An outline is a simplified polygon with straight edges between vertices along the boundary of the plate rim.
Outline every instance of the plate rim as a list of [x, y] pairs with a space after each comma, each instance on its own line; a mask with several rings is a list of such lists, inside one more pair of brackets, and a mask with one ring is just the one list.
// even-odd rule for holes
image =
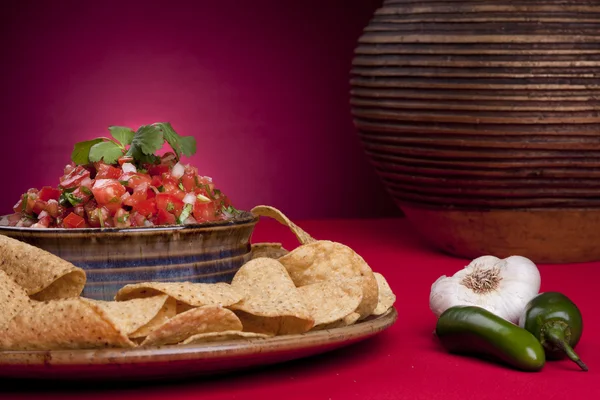
[[397, 320], [399, 314], [394, 306], [385, 313], [348, 326], [330, 329], [311, 331], [301, 334], [283, 335], [266, 338], [252, 338], [186, 345], [171, 345], [151, 347], [89, 349], [67, 350], [20, 350], [0, 351], [0, 378], [11, 376], [2, 369], [13, 367], [24, 367], [37, 368], [42, 367], [105, 366], [145, 364], [194, 360], [218, 360], [230, 357], [235, 358], [257, 354], [271, 354], [281, 352], [322, 347], [329, 345], [342, 345], [349, 344], [369, 338], [393, 326]]

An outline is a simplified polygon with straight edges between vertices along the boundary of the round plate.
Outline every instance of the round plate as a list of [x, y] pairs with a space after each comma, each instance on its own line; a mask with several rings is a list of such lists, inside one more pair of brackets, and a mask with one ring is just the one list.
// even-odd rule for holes
[[265, 339], [249, 339], [190, 345], [177, 345], [147, 348], [87, 350], [33, 351], [0, 351], [0, 378], [14, 378], [79, 380], [84, 379], [101, 380], [112, 379], [117, 380], [177, 378], [216, 374], [292, 360], [326, 352], [370, 338], [393, 325], [397, 318], [397, 311], [392, 307], [386, 314], [376, 317], [371, 317], [353, 325], [334, 329], [313, 331], [303, 334], [277, 336]]

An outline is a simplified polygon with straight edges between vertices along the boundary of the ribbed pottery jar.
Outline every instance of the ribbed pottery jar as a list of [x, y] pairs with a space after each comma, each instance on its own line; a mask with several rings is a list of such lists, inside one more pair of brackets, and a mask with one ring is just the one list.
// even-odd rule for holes
[[483, 0], [387, 0], [375, 14], [361, 36], [353, 60], [351, 101], [353, 118], [366, 152], [384, 183], [413, 226], [430, 242], [447, 253], [468, 258], [489, 254], [503, 257], [513, 254], [529, 257], [537, 262], [556, 263], [600, 260], [600, 1], [572, 0], [487, 1]]

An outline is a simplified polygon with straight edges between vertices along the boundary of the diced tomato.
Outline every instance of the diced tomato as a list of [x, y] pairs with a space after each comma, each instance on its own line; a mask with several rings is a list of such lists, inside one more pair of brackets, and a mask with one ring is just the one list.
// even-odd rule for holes
[[71, 193], [72, 197], [78, 201], [79, 203], [77, 204], [84, 204], [88, 202], [91, 198], [93, 192], [88, 188], [84, 186], [80, 186], [80, 187], [76, 189]]
[[166, 225], [175, 224], [176, 220], [175, 216], [172, 214], [166, 211], [165, 209], [159, 208], [157, 214], [157, 224], [162, 225]]
[[96, 162], [95, 165], [97, 171], [95, 179], [118, 179], [122, 173], [122, 170], [102, 162]]
[[34, 224], [30, 227], [35, 228], [48, 228], [52, 222], [52, 217], [48, 216], [47, 216], [40, 218], [37, 223]]
[[[86, 210], [87, 220], [90, 227], [101, 227], [100, 218], [101, 214], [101, 210], [97, 207], [97, 204], [92, 204], [96, 202], [92, 201], [84, 206], [85, 210]], [[106, 209], [106, 216], [108, 219], [108, 212]]]
[[133, 212], [130, 216], [131, 226], [140, 226], [138, 227], [145, 226], [145, 224], [146, 218], [142, 215], [136, 212]]
[[99, 207], [94, 209], [87, 212], [88, 224], [92, 227], [103, 227], [112, 226], [112, 223], [109, 210], [105, 207]]
[[146, 217], [149, 218], [157, 214], [157, 210], [156, 199], [148, 199], [139, 202], [133, 206], [133, 210]]
[[100, 161], [86, 166], [72, 164], [66, 165], [58, 187], [44, 186], [41, 190], [29, 189], [13, 208], [15, 213], [8, 220], [11, 226], [60, 227], [117, 227], [177, 224], [185, 206], [183, 200], [188, 193], [205, 196], [198, 200], [192, 208], [192, 215], [186, 218], [187, 223], [212, 221], [226, 218], [221, 209], [230, 205], [229, 198], [215, 188], [211, 178], [198, 175], [197, 168], [188, 164], [184, 166], [183, 176], [176, 178], [172, 176], [173, 167], [178, 161], [174, 153], [168, 152], [161, 157], [159, 164], [142, 164], [136, 172], [123, 173], [122, 166], [126, 163], [134, 163], [133, 158], [128, 156], [119, 157], [118, 164], [110, 165]]
[[160, 164], [158, 165], [152, 165], [148, 167], [148, 174], [152, 176], [162, 176], [162, 174], [170, 172], [171, 167], [169, 165], [165, 164]]
[[116, 213], [114, 217], [114, 223], [115, 227], [121, 227], [119, 228], [127, 227], [131, 226], [130, 215], [127, 211], [121, 208]]
[[52, 199], [58, 201], [58, 200], [60, 196], [61, 192], [59, 189], [53, 188], [49, 186], [45, 186], [38, 192], [39, 199], [43, 201], [47, 201]]
[[137, 173], [129, 172], [131, 173], [126, 173], [121, 175], [118, 179], [122, 182], [127, 182], [126, 186], [134, 190], [140, 186], [145, 185], [150, 187], [152, 180], [149, 176], [145, 174]]
[[134, 193], [130, 195], [126, 192], [126, 196], [123, 200], [123, 204], [130, 206], [135, 208], [135, 207], [138, 203], [146, 200], [147, 198], [147, 192], [145, 191], [134, 191]]
[[58, 201], [54, 200], [55, 199], [51, 199], [47, 201], [47, 202], [45, 210], [52, 218], [56, 218], [60, 215], [59, 205]]
[[63, 221], [63, 226], [66, 228], [81, 228], [85, 227], [85, 219], [78, 215], [74, 213], [71, 213], [65, 217]]
[[216, 210], [214, 202], [203, 203], [199, 201], [194, 202], [193, 214], [194, 218], [199, 222], [212, 221], [219, 219], [216, 215]]
[[73, 163], [71, 163], [66, 165], [63, 171], [63, 175], [67, 175], [72, 171], [75, 169], [76, 165]]
[[38, 215], [43, 211], [46, 209], [47, 203], [44, 201], [38, 199], [34, 201], [34, 205], [33, 206], [32, 211], [34, 214]]
[[37, 193], [30, 189], [27, 193], [23, 194], [21, 198], [13, 208], [14, 211], [26, 214], [31, 215], [37, 199]]
[[133, 157], [129, 156], [123, 156], [118, 159], [118, 164], [121, 166], [126, 163], [131, 163], [134, 161]]
[[196, 182], [197, 176], [195, 175], [191, 172], [186, 172], [181, 178], [181, 182], [186, 192], [192, 192], [195, 190], [196, 186]]
[[156, 187], [154, 188], [160, 188], [158, 187], [162, 186], [162, 180], [161, 176], [152, 176], [151, 185], [152, 186]]
[[168, 173], [163, 175], [162, 182], [163, 190], [164, 188], [164, 193], [173, 195], [178, 198], [182, 200], [186, 193], [179, 187], [179, 180], [173, 177]]
[[85, 216], [85, 211], [83, 206], [82, 205], [78, 205], [73, 208], [73, 213], [82, 217], [83, 219]]
[[183, 209], [184, 205], [183, 201], [173, 195], [166, 193], [159, 193], [156, 197], [156, 203], [158, 210], [164, 210], [178, 217], [181, 213]]
[[90, 171], [82, 166], [77, 166], [64, 176], [60, 178], [60, 187], [68, 189], [76, 187], [85, 179], [90, 177]]
[[98, 179], [95, 183], [92, 189], [93, 194], [96, 201], [99, 205], [107, 208], [113, 216], [121, 207], [121, 197], [126, 191], [125, 187], [118, 181], [113, 179]]

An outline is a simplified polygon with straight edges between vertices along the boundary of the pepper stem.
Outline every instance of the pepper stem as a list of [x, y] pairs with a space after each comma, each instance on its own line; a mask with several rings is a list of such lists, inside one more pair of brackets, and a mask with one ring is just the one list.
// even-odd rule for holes
[[565, 338], [564, 330], [561, 328], [556, 326], [552, 326], [545, 331], [545, 339], [561, 350], [573, 361], [584, 371], [588, 371], [588, 368], [584, 362], [580, 360], [579, 356], [575, 352], [569, 344]]

